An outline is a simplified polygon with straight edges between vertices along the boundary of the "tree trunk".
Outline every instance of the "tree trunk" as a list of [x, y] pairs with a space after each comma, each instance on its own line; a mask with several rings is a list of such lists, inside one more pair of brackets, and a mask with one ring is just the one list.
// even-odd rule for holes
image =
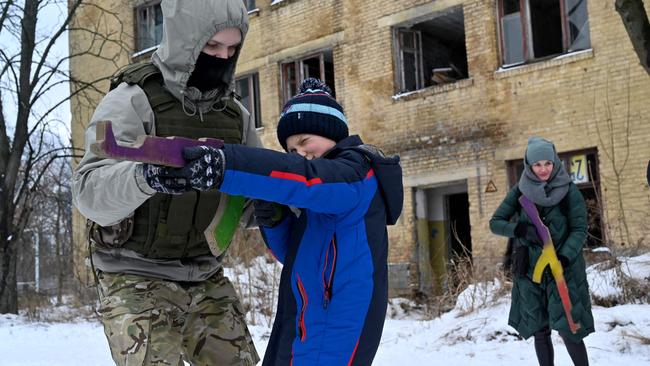
[[9, 224], [11, 216], [7, 206], [10, 204], [7, 200], [9, 198], [5, 194], [6, 190], [3, 187], [3, 182], [0, 182], [0, 314], [9, 313], [17, 314], [17, 295], [16, 272], [16, 257], [14, 254], [15, 250], [14, 246], [15, 238], [10, 238]]
[[10, 313], [11, 314], [18, 314], [17, 292], [16, 271], [16, 256], [14, 255], [13, 240], [8, 240], [6, 234], [4, 237], [0, 237], [0, 244], [2, 244], [2, 252], [0, 255], [0, 268], [2, 268], [2, 272], [0, 275], [0, 314]]
[[[17, 87], [17, 97], [18, 103], [14, 137], [12, 145], [8, 151], [10, 155], [4, 158], [1, 166], [4, 170], [0, 176], [3, 180], [0, 190], [0, 227], [0, 242], [2, 253], [0, 253], [0, 313], [17, 313], [17, 297], [15, 243], [20, 232], [14, 224], [14, 215], [16, 208], [13, 197], [17, 182], [23, 154], [28, 138], [28, 121], [31, 111], [30, 100], [34, 86], [30, 84], [33, 56], [35, 49], [36, 25], [40, 2], [36, 0], [26, 0], [22, 9], [23, 13], [20, 24], [21, 36], [20, 63]], [[14, 238], [8, 238], [11, 234]]]
[[616, 0], [615, 5], [616, 9], [620, 16], [639, 59], [646, 72], [650, 75], [650, 25], [646, 11], [642, 0]]
[[54, 234], [56, 245], [56, 255], [57, 277], [57, 305], [62, 304], [63, 282], [64, 274], [64, 268], [62, 259], [63, 257], [61, 247], [61, 236], [60, 229], [61, 231], [62, 209], [62, 204], [60, 200], [57, 200], [57, 213], [55, 229], [55, 234]]
[[[101, 76], [94, 80], [76, 80], [68, 68], [70, 59], [76, 58], [95, 57], [110, 63], [117, 69], [130, 47], [130, 38], [121, 31], [124, 27], [118, 13], [103, 7], [100, 1], [74, 0], [63, 1], [27, 0], [19, 1], [0, 1], [0, 32], [20, 37], [15, 48], [3, 49], [0, 63], [0, 313], [16, 313], [18, 308], [17, 281], [19, 238], [30, 221], [34, 204], [44, 199], [40, 193], [45, 175], [54, 159], [71, 158], [61, 152], [77, 150], [61, 142], [48, 139], [51, 115], [70, 98], [90, 98], [100, 91], [97, 86], [110, 78], [110, 74]], [[70, 258], [62, 258], [67, 251], [74, 252], [68, 245], [72, 236], [71, 220], [58, 217], [56, 238], [57, 264], [59, 273], [57, 298], [61, 299], [66, 277], [70, 272]], [[46, 7], [60, 7], [59, 3], [68, 5], [66, 14], [62, 11], [63, 19], [58, 19], [56, 28], [45, 38], [36, 32], [38, 19], [47, 17], [47, 12], [41, 13]], [[66, 38], [66, 32], [76, 32], [85, 45], [69, 49], [70, 54], [60, 57], [56, 54], [56, 41]], [[67, 81], [71, 83], [71, 93], [57, 96], [54, 87]], [[89, 17], [98, 21], [75, 21], [78, 10], [83, 13], [80, 18]], [[68, 204], [59, 207], [59, 216], [69, 212], [70, 208]], [[5, 109], [11, 103], [11, 122], [5, 119]], [[111, 33], [105, 29], [106, 24], [114, 24], [119, 31]], [[34, 216], [42, 218], [48, 216], [50, 212], [42, 210]], [[51, 228], [41, 228], [45, 234]], [[61, 189], [51, 188], [58, 193]], [[108, 23], [105, 17], [112, 18]]]

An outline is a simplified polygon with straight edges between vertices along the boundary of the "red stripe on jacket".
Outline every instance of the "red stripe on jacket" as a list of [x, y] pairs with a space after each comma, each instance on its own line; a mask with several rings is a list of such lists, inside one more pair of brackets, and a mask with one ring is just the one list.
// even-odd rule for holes
[[282, 179], [295, 181], [303, 183], [308, 186], [310, 186], [323, 183], [321, 178], [313, 178], [309, 180], [304, 176], [298, 174], [285, 172], [275, 171], [271, 171], [270, 177]]
[[359, 340], [358, 339], [353, 352], [347, 366], [351, 366], [352, 364], [358, 348], [359, 342]]

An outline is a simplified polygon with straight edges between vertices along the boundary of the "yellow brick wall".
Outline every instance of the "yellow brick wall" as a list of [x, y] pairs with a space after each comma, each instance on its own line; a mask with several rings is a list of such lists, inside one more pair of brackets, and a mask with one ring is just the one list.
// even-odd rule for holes
[[[70, 70], [72, 77], [80, 81], [91, 82], [98, 80], [102, 80], [92, 87], [80, 91], [73, 86], [70, 91], [77, 94], [71, 98], [72, 134], [72, 145], [78, 152], [84, 149], [84, 136], [85, 128], [91, 117], [98, 102], [109, 89], [109, 83], [108, 78], [120, 67], [129, 63], [133, 45], [133, 9], [129, 0], [101, 0], [98, 7], [85, 5], [79, 8], [73, 21], [74, 27], [99, 32], [100, 36], [93, 36], [87, 31], [72, 31], [69, 35], [69, 46], [70, 54], [81, 54], [70, 59]], [[86, 219], [74, 208], [73, 213], [73, 235], [75, 244], [74, 259], [76, 276], [85, 283], [90, 283], [92, 278], [87, 266], [87, 243], [85, 229]], [[73, 168], [79, 162], [79, 158], [73, 160]]]
[[[646, 217], [650, 211], [650, 193], [645, 180], [645, 167], [650, 156], [648, 116], [650, 112], [650, 79], [639, 65], [612, 1], [588, 0], [592, 50], [557, 59], [500, 71], [496, 2], [492, 0], [377, 0], [372, 2], [356, 0], [286, 0], [271, 7], [271, 0], [257, 1], [259, 12], [250, 15], [250, 29], [238, 67], [238, 74], [259, 72], [263, 127], [260, 131], [263, 141], [272, 148], [280, 148], [275, 139], [275, 130], [280, 110], [280, 63], [326, 48], [333, 49], [337, 98], [344, 107], [350, 123], [351, 132], [360, 134], [366, 142], [378, 145], [388, 152], [401, 154], [406, 184], [403, 215], [396, 226], [390, 228], [390, 263], [410, 264], [411, 284], [418, 286], [413, 188], [461, 178], [467, 181], [474, 260], [480, 267], [492, 271], [505, 249], [506, 240], [491, 234], [488, 227], [490, 217], [507, 192], [506, 160], [522, 158], [528, 136], [539, 135], [554, 141], [560, 152], [597, 147], [599, 154], [602, 198], [609, 238], [616, 248], [631, 247], [622, 224], [619, 197], [624, 208], [630, 240], [648, 246]], [[469, 78], [453, 84], [428, 88], [408, 96], [395, 98], [392, 33], [391, 26], [456, 5], [463, 5]], [[91, 111], [73, 112], [75, 125], [73, 133], [76, 145], [81, 144], [83, 125]], [[71, 66], [79, 75], [106, 68], [105, 64], [87, 63], [83, 69], [77, 63]], [[498, 192], [484, 193], [489, 180], [495, 183]], [[127, 6], [124, 20], [133, 15]], [[611, 162], [612, 150], [616, 163]]]

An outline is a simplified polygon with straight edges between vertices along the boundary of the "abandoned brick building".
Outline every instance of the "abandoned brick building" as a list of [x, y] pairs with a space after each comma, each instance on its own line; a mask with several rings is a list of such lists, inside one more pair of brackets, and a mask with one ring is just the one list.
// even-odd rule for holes
[[[650, 211], [650, 192], [645, 181], [645, 167], [650, 157], [650, 122], [650, 80], [635, 55], [613, 1], [593, 0], [377, 0], [370, 2], [355, 0], [248, 0], [250, 28], [237, 69], [237, 90], [255, 119], [259, 134], [268, 147], [279, 149], [274, 133], [282, 105], [305, 77], [314, 76], [326, 80], [345, 109], [352, 133], [360, 134], [366, 142], [380, 146], [387, 153], [400, 155], [404, 172], [405, 197], [404, 211], [397, 225], [390, 228], [390, 286], [392, 295], [444, 290], [448, 272], [459, 259], [470, 259], [480, 271], [494, 271], [505, 250], [506, 240], [489, 233], [488, 220], [520, 173], [527, 136], [538, 135], [554, 141], [566, 166], [588, 202], [590, 215], [588, 248], [606, 245], [617, 250], [648, 245], [648, 215]], [[160, 1], [102, 0], [102, 4], [118, 14], [130, 49], [113, 62], [85, 56], [70, 63], [73, 74], [83, 81], [114, 73], [118, 66], [147, 59], [161, 38]], [[72, 105], [74, 145], [83, 148], [83, 129], [102, 94], [98, 93], [89, 99], [74, 98]], [[77, 215], [75, 229], [78, 248], [85, 248], [83, 219]], [[70, 33], [70, 50], [86, 47], [93, 41]], [[81, 12], [75, 22], [98, 22], [90, 8]], [[105, 29], [114, 33], [118, 25], [106, 23]], [[107, 81], [99, 90], [109, 89]]]

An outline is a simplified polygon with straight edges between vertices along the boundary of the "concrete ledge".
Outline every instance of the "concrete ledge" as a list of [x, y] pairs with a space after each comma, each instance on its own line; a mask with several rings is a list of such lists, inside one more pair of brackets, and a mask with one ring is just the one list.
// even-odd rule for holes
[[292, 47], [276, 52], [269, 56], [269, 61], [274, 63], [275, 62], [284, 61], [288, 59], [305, 56], [310, 53], [316, 52], [328, 48], [332, 48], [342, 43], [344, 39], [344, 32], [341, 31], [336, 33], [306, 42], [297, 46]]
[[465, 1], [461, 0], [435, 0], [437, 1], [432, 1], [426, 4], [421, 5], [393, 14], [379, 18], [377, 22], [378, 27], [389, 27], [397, 25], [402, 25], [409, 22], [416, 23], [431, 16], [433, 14], [454, 6], [462, 5]]
[[344, 32], [340, 31], [323, 37], [306, 42], [297, 46], [291, 47], [274, 53], [267, 56], [261, 57], [243, 62], [239, 62], [237, 66], [237, 75], [242, 75], [273, 63], [279, 62], [295, 58], [297, 58], [326, 49], [331, 48], [343, 43], [344, 37]]
[[405, 176], [403, 179], [405, 187], [426, 187], [428, 188], [440, 185], [445, 185], [451, 182], [460, 181], [479, 176], [487, 176], [487, 168], [482, 165], [477, 166], [472, 166], [450, 169], [423, 174]]
[[495, 79], [501, 79], [517, 75], [519, 75], [567, 64], [583, 60], [590, 59], [594, 57], [592, 49], [591, 49], [565, 54], [549, 59], [509, 68], [501, 68], [494, 72]]
[[455, 82], [444, 84], [430, 86], [425, 88], [414, 91], [393, 95], [392, 98], [395, 101], [407, 101], [420, 98], [425, 98], [433, 95], [447, 92], [472, 86], [474, 85], [474, 78], [468, 78], [466, 79], [462, 79]]

